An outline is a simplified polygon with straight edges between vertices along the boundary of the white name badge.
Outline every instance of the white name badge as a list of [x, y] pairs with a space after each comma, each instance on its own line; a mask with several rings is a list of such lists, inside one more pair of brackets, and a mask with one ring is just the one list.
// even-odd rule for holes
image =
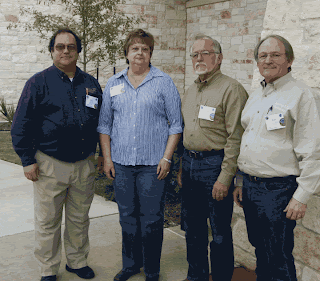
[[86, 106], [90, 108], [97, 109], [98, 107], [98, 98], [88, 95], [86, 95]]
[[216, 108], [205, 106], [201, 105], [200, 108], [198, 116], [198, 118], [207, 120], [212, 121], [214, 121], [215, 114], [216, 110]]
[[124, 87], [124, 83], [120, 84], [116, 86], [110, 88], [110, 96], [112, 97], [120, 94], [125, 92]]
[[286, 127], [285, 124], [285, 122], [284, 115], [280, 113], [281, 114], [275, 114], [268, 116], [265, 117], [267, 129], [269, 131], [271, 130], [282, 129]]

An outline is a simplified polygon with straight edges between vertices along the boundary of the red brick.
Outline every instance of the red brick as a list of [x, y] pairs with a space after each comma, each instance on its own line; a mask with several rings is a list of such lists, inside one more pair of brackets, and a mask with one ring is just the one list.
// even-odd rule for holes
[[14, 22], [18, 22], [18, 17], [17, 17], [13, 15], [5, 15], [5, 20], [7, 21]]
[[228, 11], [222, 11], [220, 14], [222, 19], [230, 19], [231, 17], [231, 13]]

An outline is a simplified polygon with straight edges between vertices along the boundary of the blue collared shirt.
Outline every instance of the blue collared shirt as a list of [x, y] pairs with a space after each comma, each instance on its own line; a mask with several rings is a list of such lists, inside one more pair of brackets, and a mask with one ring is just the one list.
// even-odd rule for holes
[[[113, 162], [124, 165], [157, 165], [163, 156], [169, 135], [182, 133], [183, 129], [182, 126], [181, 103], [180, 96], [170, 76], [164, 73], [151, 65], [150, 71], [137, 89], [133, 87], [128, 78], [127, 74], [128, 68], [122, 71], [109, 79], [103, 93], [103, 101], [100, 114], [98, 130], [99, 133], [111, 136], [111, 157]], [[124, 84], [122, 93], [115, 95], [111, 97], [110, 88]]]
[[[36, 74], [27, 81], [20, 98], [13, 121], [11, 132], [14, 149], [21, 159], [23, 166], [27, 166], [36, 163], [35, 156], [36, 151], [39, 150], [48, 155], [62, 161], [69, 162], [74, 162], [85, 159], [96, 151], [98, 136], [96, 129], [98, 124], [99, 112], [102, 100], [102, 90], [97, 80], [90, 75], [77, 68], [75, 76], [71, 82], [67, 76], [54, 65]], [[98, 109], [90, 108], [86, 106], [86, 93], [99, 99], [98, 100]]]

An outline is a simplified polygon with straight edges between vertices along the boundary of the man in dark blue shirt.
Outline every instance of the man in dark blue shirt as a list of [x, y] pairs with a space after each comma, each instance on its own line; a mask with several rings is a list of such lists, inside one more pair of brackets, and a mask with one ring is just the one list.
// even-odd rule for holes
[[[39, 262], [41, 269], [42, 281], [56, 281], [61, 259], [61, 226], [63, 205], [65, 205], [65, 223], [64, 242], [67, 259], [66, 269], [85, 279], [90, 279], [94, 277], [94, 271], [86, 265], [89, 248], [88, 232], [89, 224], [89, 210], [94, 194], [94, 166], [92, 162], [96, 150], [98, 139], [97, 127], [102, 95], [100, 85], [96, 79], [80, 70], [76, 65], [81, 49], [81, 41], [75, 33], [68, 29], [57, 30], [49, 42], [49, 49], [54, 65], [36, 74], [27, 81], [19, 101], [11, 130], [13, 147], [21, 159], [26, 178], [34, 182], [35, 226], [35, 255]], [[98, 167], [104, 162], [100, 156]]]

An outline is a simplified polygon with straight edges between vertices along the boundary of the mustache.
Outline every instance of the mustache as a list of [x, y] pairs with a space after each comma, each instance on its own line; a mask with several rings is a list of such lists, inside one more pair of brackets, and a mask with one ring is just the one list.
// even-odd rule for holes
[[203, 66], [207, 67], [206, 63], [202, 62], [197, 62], [195, 66], [196, 67], [198, 67], [200, 65], [205, 65]]

